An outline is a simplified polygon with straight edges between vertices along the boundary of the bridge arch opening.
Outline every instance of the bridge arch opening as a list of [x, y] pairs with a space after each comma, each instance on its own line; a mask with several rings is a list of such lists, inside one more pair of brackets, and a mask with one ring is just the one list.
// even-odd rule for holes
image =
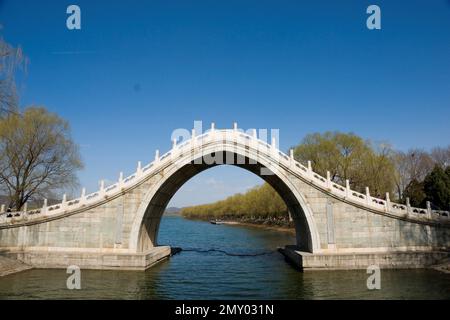
[[256, 160], [233, 150], [213, 152], [199, 156], [193, 156], [183, 161], [177, 160], [178, 165], [169, 168], [161, 175], [159, 180], [147, 193], [138, 210], [130, 235], [130, 248], [138, 252], [145, 252], [158, 245], [158, 235], [161, 219], [168, 204], [175, 194], [185, 183], [198, 174], [208, 169], [223, 164], [210, 163], [211, 156], [216, 158], [227, 159], [227, 163], [246, 170], [253, 173], [261, 178], [275, 189], [285, 203], [294, 223], [296, 238], [296, 244], [300, 250], [307, 252], [317, 252], [320, 248], [317, 229], [311, 211], [304, 198], [283, 170], [279, 170], [275, 164], [261, 157]]

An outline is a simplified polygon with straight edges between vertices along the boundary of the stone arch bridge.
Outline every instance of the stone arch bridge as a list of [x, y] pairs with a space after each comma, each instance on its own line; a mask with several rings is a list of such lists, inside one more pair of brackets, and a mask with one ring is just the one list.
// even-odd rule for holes
[[351, 189], [348, 180], [345, 187], [330, 181], [330, 175], [323, 177], [313, 171], [310, 163], [306, 166], [294, 160], [292, 150], [288, 156], [278, 149], [274, 140], [269, 144], [257, 138], [256, 129], [249, 134], [238, 130], [236, 123], [233, 129], [219, 130], [212, 126], [210, 131], [197, 136], [194, 129], [189, 140], [179, 143], [174, 140], [172, 149], [161, 156], [156, 151], [155, 160], [143, 167], [139, 161], [136, 172], [125, 178], [121, 172], [118, 182], [106, 187], [102, 181], [100, 189], [88, 195], [83, 188], [80, 198], [69, 200], [64, 197], [61, 203], [49, 206], [46, 201], [41, 209], [7, 213], [2, 206], [0, 217], [0, 250], [26, 263], [43, 268], [63, 268], [75, 264], [82, 268], [143, 270], [170, 255], [170, 247], [158, 246], [157, 237], [161, 218], [170, 199], [184, 183], [199, 172], [220, 164], [232, 164], [253, 172], [272, 185], [284, 200], [295, 223], [296, 235], [296, 244], [281, 250], [285, 255], [305, 269], [329, 268], [334, 269], [365, 268], [370, 264], [377, 264], [383, 267], [423, 267], [448, 256], [450, 237], [450, 220], [448, 212], [413, 207], [391, 202], [388, 194], [384, 200], [373, 197], [368, 189], [362, 194]]

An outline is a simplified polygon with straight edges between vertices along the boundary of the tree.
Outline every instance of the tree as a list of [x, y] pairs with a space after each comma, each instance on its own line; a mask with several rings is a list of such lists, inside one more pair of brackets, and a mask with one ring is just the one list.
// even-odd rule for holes
[[432, 149], [431, 153], [431, 157], [436, 164], [440, 165], [443, 169], [450, 166], [450, 145], [445, 148], [441, 147], [436, 147]]
[[287, 206], [276, 191], [268, 184], [264, 183], [263, 185], [255, 187], [242, 194], [236, 194], [220, 201], [209, 204], [187, 207], [181, 210], [182, 215], [192, 218], [202, 218], [204, 219], [213, 217], [218, 218], [283, 218], [288, 219]]
[[47, 197], [53, 193], [67, 187], [75, 186], [77, 182], [76, 171], [82, 168], [78, 147], [71, 139], [69, 125], [66, 121], [40, 107], [32, 107], [27, 109], [20, 115], [16, 113], [10, 113], [0, 120], [0, 191], [8, 193], [10, 200], [10, 206], [19, 211], [27, 201], [39, 198]]
[[325, 176], [327, 171], [330, 171], [332, 181], [342, 184], [348, 179], [355, 190], [363, 192], [368, 185], [376, 194], [382, 194], [393, 191], [394, 177], [394, 169], [391, 157], [392, 151], [388, 145], [384, 144], [375, 148], [367, 141], [351, 133], [329, 132], [323, 134], [317, 133], [307, 135], [302, 141], [294, 150], [294, 156], [299, 161], [305, 163], [309, 160], [312, 162], [313, 170], [321, 175]]
[[425, 207], [425, 201], [427, 197], [427, 196], [424, 190], [424, 183], [420, 182], [415, 179], [413, 179], [408, 185], [405, 189], [403, 193], [403, 201], [406, 202], [406, 198], [410, 198], [410, 204], [414, 207]]
[[14, 75], [17, 68], [24, 68], [26, 65], [26, 60], [22, 53], [21, 47], [15, 48], [0, 38], [0, 116], [1, 116], [8, 112], [17, 112], [18, 108], [18, 105]]
[[320, 174], [325, 176], [327, 171], [330, 171], [332, 181], [343, 182], [347, 179], [358, 179], [360, 175], [356, 172], [356, 168], [359, 167], [363, 154], [367, 153], [368, 148], [362, 139], [353, 134], [345, 134], [337, 132], [325, 132], [324, 134], [316, 133], [307, 135], [302, 141], [294, 150], [294, 155], [296, 159], [304, 163], [311, 161], [315, 171]]
[[387, 192], [392, 192], [395, 187], [395, 182], [396, 172], [394, 163], [392, 159], [394, 152], [389, 144], [384, 143], [371, 148], [372, 150], [364, 155], [361, 167], [361, 176], [359, 185], [354, 186], [362, 192], [366, 188], [362, 186], [367, 186], [372, 191], [370, 192], [378, 197], [384, 197]]
[[450, 175], [448, 174], [450, 171], [448, 168], [445, 172], [439, 165], [436, 165], [430, 174], [425, 178], [424, 183], [424, 190], [426, 195], [426, 199], [432, 203], [436, 207], [441, 210], [449, 209], [450, 203]]
[[407, 186], [414, 180], [419, 181], [423, 181], [426, 176], [433, 170], [435, 163], [429, 154], [423, 150], [419, 149], [411, 149], [406, 152], [397, 152], [393, 157], [397, 172], [395, 184], [396, 184], [397, 194], [399, 199], [405, 199], [403, 194]]

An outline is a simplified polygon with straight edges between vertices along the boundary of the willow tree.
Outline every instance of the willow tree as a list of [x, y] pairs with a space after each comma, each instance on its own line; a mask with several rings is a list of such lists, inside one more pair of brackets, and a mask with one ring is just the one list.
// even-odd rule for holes
[[82, 163], [77, 146], [71, 138], [69, 124], [55, 114], [48, 112], [45, 108], [37, 107], [32, 107], [25, 110], [23, 114], [11, 113], [0, 119], [0, 192], [5, 193], [9, 196], [10, 206], [19, 211], [27, 201], [39, 199], [53, 195], [64, 188], [76, 186], [77, 182], [76, 171], [82, 168]]
[[359, 184], [355, 186], [360, 192], [365, 192], [365, 186], [369, 187], [371, 194], [381, 198], [385, 197], [386, 192], [392, 193], [395, 190], [397, 173], [394, 160], [395, 153], [389, 144], [381, 143], [382, 144], [375, 145], [369, 144], [370, 150], [363, 158], [361, 164], [361, 175]]
[[395, 169], [391, 157], [391, 148], [387, 145], [373, 146], [371, 143], [352, 133], [330, 132], [316, 133], [307, 135], [302, 141], [294, 150], [294, 155], [297, 160], [304, 163], [311, 160], [314, 171], [324, 176], [330, 170], [331, 180], [344, 185], [346, 180], [349, 180], [353, 189], [363, 192], [367, 186], [372, 190], [372, 194], [378, 195], [382, 195], [386, 192], [392, 192], [394, 184]]
[[322, 134], [320, 133], [308, 134], [294, 150], [295, 157], [302, 162], [311, 161], [314, 169], [318, 173], [325, 176], [327, 171], [330, 171], [331, 179], [336, 182], [344, 184], [347, 179], [356, 184], [361, 180], [361, 167], [363, 159], [370, 151], [370, 149], [363, 139], [353, 134], [349, 134], [337, 132], [326, 132]]
[[223, 200], [212, 203], [182, 208], [182, 215], [192, 218], [209, 218], [213, 217], [222, 218], [244, 218], [242, 217], [255, 218], [279, 218], [288, 217], [288, 214], [286, 205], [278, 193], [268, 184], [264, 183], [263, 185], [255, 187], [242, 194], [236, 194]]

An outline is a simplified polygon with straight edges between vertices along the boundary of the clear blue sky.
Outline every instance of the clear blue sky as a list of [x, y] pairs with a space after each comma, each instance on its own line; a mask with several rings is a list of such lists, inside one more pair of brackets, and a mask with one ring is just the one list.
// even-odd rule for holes
[[[285, 150], [299, 142], [306, 133], [330, 130], [350, 131], [376, 141], [389, 140], [398, 150], [413, 147], [429, 148], [450, 143], [450, 0], [422, 1], [184, 1], [40, 1], [0, 0], [1, 33], [6, 41], [22, 47], [30, 62], [26, 76], [20, 78], [21, 105], [43, 105], [70, 121], [74, 138], [80, 145], [85, 168], [80, 174], [80, 182], [93, 192], [99, 179], [116, 180], [119, 171], [132, 172], [138, 159], [146, 163], [153, 158], [155, 149], [167, 150], [170, 146], [170, 135], [175, 128], [191, 128], [194, 120], [215, 121], [218, 127], [231, 127], [233, 121], [238, 121], [241, 128], [280, 128], [280, 147]], [[173, 204], [178, 206], [214, 200], [252, 186], [260, 180], [240, 169], [211, 169], [195, 178], [176, 195]], [[371, 4], [380, 5], [382, 14], [382, 30], [369, 31], [366, 27], [366, 7]], [[82, 30], [71, 31], [66, 28], [66, 7], [74, 3], [81, 7]]]

